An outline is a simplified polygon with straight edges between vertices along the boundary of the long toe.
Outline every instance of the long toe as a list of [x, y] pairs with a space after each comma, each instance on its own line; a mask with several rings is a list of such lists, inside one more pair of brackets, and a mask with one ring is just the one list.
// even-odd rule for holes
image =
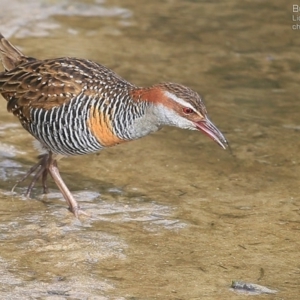
[[43, 188], [44, 186], [44, 191], [47, 190], [47, 184], [46, 184], [48, 169], [47, 171], [48, 165], [49, 154], [45, 154], [41, 156], [39, 156], [40, 160], [28, 170], [24, 176], [18, 181], [16, 183], [13, 187], [11, 191], [13, 192], [16, 187], [21, 183], [23, 182], [33, 174], [34, 174], [25, 194], [26, 197], [30, 197], [31, 192], [35, 185], [37, 181], [41, 178], [42, 178]]
[[76, 218], [79, 218], [80, 215], [89, 216], [91, 216], [83, 210], [78, 206], [76, 207], [69, 207], [69, 211], [73, 213]]

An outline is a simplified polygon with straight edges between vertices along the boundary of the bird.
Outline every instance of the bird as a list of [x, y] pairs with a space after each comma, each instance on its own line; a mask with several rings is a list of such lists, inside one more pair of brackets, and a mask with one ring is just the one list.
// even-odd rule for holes
[[173, 126], [184, 129], [201, 131], [224, 149], [228, 148], [228, 142], [222, 133], [209, 119], [206, 108], [202, 99], [198, 93], [188, 87], [177, 83], [167, 82], [155, 84], [149, 87], [139, 87], [127, 81], [105, 66], [87, 59], [68, 57], [41, 60], [27, 56], [14, 46], [0, 33], [0, 57], [4, 70], [0, 75], [0, 93], [7, 102], [7, 110], [18, 118], [23, 128], [31, 134], [39, 146], [38, 162], [30, 168], [26, 174], [14, 186], [32, 177], [25, 196], [29, 197], [37, 181], [41, 180], [44, 194], [48, 193], [47, 179], [50, 175], [65, 199], [71, 212], [78, 218], [80, 214], [85, 214], [61, 177], [58, 166], [58, 161], [65, 157], [94, 153], [113, 146], [138, 139], [156, 131], [165, 126]]

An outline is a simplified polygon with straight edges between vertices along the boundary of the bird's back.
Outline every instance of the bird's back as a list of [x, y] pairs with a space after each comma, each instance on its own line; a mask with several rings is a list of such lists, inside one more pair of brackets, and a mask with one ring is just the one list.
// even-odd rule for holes
[[88, 60], [73, 58], [62, 58], [42, 60], [26, 57], [1, 36], [0, 47], [1, 59], [6, 70], [0, 74], [0, 93], [8, 101], [7, 106], [8, 110], [18, 117], [23, 127], [42, 143], [45, 148], [55, 153], [66, 155], [84, 154], [97, 151], [104, 147], [111, 146], [126, 141], [126, 136], [122, 136], [122, 128], [118, 129], [114, 121], [116, 115], [124, 119], [126, 125], [126, 118], [122, 111], [127, 111], [124, 106], [131, 104], [129, 93], [134, 87], [111, 70], [99, 64]]

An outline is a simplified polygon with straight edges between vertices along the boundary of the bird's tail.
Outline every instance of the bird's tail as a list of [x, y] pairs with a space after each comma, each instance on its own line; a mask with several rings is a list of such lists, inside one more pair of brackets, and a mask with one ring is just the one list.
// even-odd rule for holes
[[6, 71], [13, 69], [26, 60], [26, 57], [15, 47], [7, 40], [4, 37], [0, 32], [0, 58], [4, 67]]

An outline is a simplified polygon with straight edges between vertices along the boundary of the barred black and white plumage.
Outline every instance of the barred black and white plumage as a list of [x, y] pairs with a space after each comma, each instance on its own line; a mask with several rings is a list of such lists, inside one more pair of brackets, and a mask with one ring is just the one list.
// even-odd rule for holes
[[28, 196], [37, 181], [41, 177], [44, 191], [47, 192], [46, 178], [49, 172], [68, 203], [71, 211], [77, 216], [80, 211], [77, 203], [62, 179], [58, 171], [57, 162], [61, 157], [86, 154], [96, 152], [105, 148], [142, 137], [157, 130], [162, 126], [167, 125], [179, 127], [184, 129], [201, 130], [225, 149], [228, 143], [223, 135], [208, 119], [206, 109], [199, 95], [187, 87], [173, 83], [161, 83], [148, 88], [140, 88], [128, 82], [109, 69], [97, 63], [87, 60], [67, 57], [54, 59], [40, 60], [25, 56], [13, 46], [0, 34], [0, 57], [5, 70], [0, 75], [0, 92], [7, 101], [7, 109], [17, 117], [24, 128], [35, 137], [46, 151], [37, 164], [31, 168], [22, 181], [35, 172], [33, 179], [27, 190]]
[[[27, 126], [30, 133], [47, 149], [51, 151], [55, 154], [60, 154], [65, 156], [85, 154], [98, 151], [103, 148], [99, 142], [95, 138], [87, 126], [87, 116], [90, 108], [89, 106], [94, 104], [88, 96], [81, 96], [83, 97], [73, 99], [67, 104], [63, 104], [58, 107], [51, 108], [50, 110], [45, 110], [38, 108], [32, 108], [30, 115], [30, 122]], [[76, 100], [85, 103], [79, 111], [80, 106], [76, 104]]]

